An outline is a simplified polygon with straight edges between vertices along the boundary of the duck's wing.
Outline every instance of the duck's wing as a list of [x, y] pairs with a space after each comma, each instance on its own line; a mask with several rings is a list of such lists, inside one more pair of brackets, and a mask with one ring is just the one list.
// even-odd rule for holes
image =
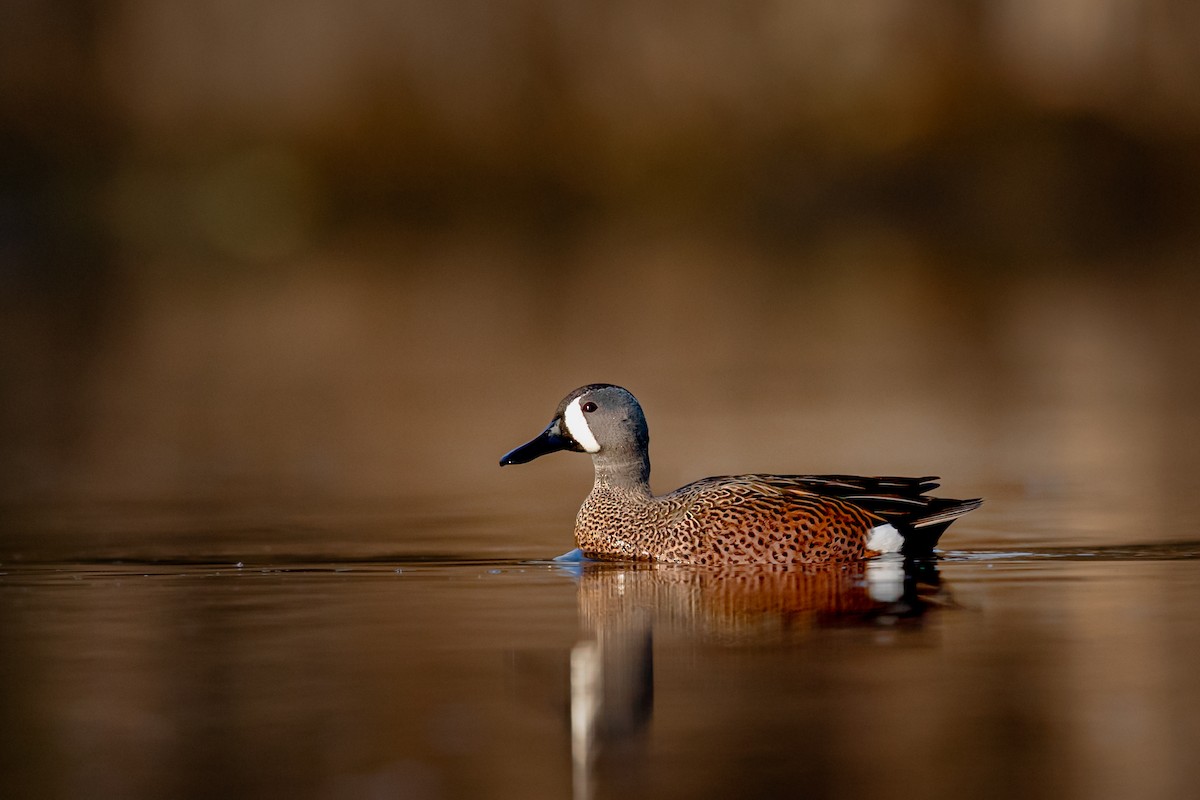
[[915, 554], [931, 551], [941, 534], [955, 519], [979, 507], [983, 499], [975, 498], [965, 500], [936, 497], [927, 494], [939, 486], [937, 476], [910, 477], [888, 476], [814, 475], [785, 475], [752, 474], [703, 479], [682, 488], [680, 492], [718, 486], [738, 486], [766, 494], [827, 497], [836, 499], [860, 509], [881, 522], [893, 525], [905, 539], [905, 553]]
[[904, 536], [904, 552], [913, 555], [930, 553], [941, 535], [955, 519], [981, 506], [982, 498], [958, 499], [931, 496], [927, 493], [939, 487], [938, 476], [908, 477], [887, 476], [879, 477], [828, 475], [824, 476], [780, 476], [783, 483], [790, 483], [803, 489], [849, 502], [892, 524]]

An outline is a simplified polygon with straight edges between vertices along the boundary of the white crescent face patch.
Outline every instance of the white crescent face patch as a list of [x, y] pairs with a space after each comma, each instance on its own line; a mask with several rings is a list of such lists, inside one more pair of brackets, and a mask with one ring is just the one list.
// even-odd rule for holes
[[600, 446], [589, 427], [581, 407], [581, 398], [576, 398], [565, 408], [563, 416], [567, 431], [571, 437], [583, 447], [586, 452], [595, 453], [600, 450]]

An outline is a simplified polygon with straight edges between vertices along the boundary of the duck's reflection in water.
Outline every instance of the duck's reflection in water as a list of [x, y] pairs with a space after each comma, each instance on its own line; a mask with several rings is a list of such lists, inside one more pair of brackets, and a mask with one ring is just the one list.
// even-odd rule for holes
[[702, 641], [730, 645], [786, 644], [824, 626], [893, 626], [918, 623], [925, 611], [949, 604], [949, 594], [941, 583], [935, 561], [908, 561], [898, 559], [860, 563], [787, 568], [745, 567], [706, 569], [586, 562], [568, 567], [578, 575], [580, 616], [584, 634], [570, 653], [570, 720], [574, 797], [592, 797], [600, 754], [607, 749], [620, 749], [622, 770], [636, 768], [636, 751], [653, 712], [654, 692], [653, 630], [669, 631]]

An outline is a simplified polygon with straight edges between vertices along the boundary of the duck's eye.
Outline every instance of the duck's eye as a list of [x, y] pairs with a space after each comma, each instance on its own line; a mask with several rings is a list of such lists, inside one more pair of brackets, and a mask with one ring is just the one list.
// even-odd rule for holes
[[589, 413], [593, 412], [597, 409], [597, 405], [593, 402], [588, 401], [582, 405], [582, 409], [585, 413]]

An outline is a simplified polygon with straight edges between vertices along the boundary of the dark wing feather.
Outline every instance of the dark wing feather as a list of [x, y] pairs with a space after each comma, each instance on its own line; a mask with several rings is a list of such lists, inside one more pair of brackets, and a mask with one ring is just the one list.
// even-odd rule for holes
[[945, 529], [958, 517], [979, 507], [983, 501], [978, 498], [963, 500], [928, 496], [929, 492], [939, 487], [938, 476], [908, 477], [889, 476], [873, 477], [842, 475], [740, 475], [727, 478], [707, 479], [698, 483], [732, 480], [756, 484], [770, 490], [782, 492], [805, 492], [834, 498], [853, 504], [881, 520], [891, 524], [905, 537], [905, 553], [912, 555], [930, 552]]

